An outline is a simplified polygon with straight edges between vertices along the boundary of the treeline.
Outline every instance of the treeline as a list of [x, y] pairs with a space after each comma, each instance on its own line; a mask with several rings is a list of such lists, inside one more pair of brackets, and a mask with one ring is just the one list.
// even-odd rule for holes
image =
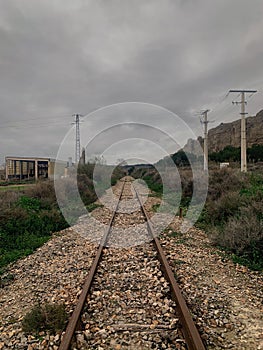
[[[240, 162], [241, 154], [241, 147], [226, 146], [224, 149], [218, 152], [214, 152], [209, 154], [209, 159], [210, 161], [221, 162]], [[247, 161], [252, 162], [257, 163], [255, 162], [263, 161], [263, 145], [260, 145], [256, 144], [251, 147], [247, 149]]]
[[[160, 160], [156, 163], [156, 167], [168, 166], [171, 165], [171, 158], [175, 165], [182, 167], [189, 166], [197, 162], [203, 163], [203, 156], [199, 156], [192, 153], [186, 152], [182, 149], [168, 157], [166, 157]], [[240, 162], [241, 154], [241, 147], [226, 146], [223, 150], [217, 152], [213, 152], [209, 154], [209, 160], [219, 163], [220, 162]], [[251, 147], [247, 149], [247, 158], [248, 162], [253, 163], [263, 161], [263, 145], [256, 144]]]

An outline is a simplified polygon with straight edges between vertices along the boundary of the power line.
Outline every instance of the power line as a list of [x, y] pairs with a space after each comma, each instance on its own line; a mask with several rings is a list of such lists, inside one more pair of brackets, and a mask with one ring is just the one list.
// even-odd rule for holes
[[215, 102], [212, 102], [212, 106], [210, 107], [210, 111], [212, 111], [217, 108], [217, 106], [221, 105], [228, 97], [229, 96], [229, 92], [225, 93], [227, 94], [224, 93], [222, 97], [221, 95], [219, 98], [214, 99]]
[[[41, 117], [34, 118], [22, 119], [11, 121], [1, 123], [0, 126], [1, 129], [16, 128], [24, 128], [39, 127], [43, 127], [53, 125], [61, 125], [66, 123], [60, 119], [62, 118], [66, 118], [69, 116], [57, 116], [55, 117]], [[52, 121], [46, 121], [50, 119], [54, 120]], [[26, 123], [30, 121], [34, 123]], [[61, 120], [56, 120], [59, 119]], [[38, 123], [36, 122], [39, 121]]]
[[210, 108], [210, 112], [213, 116], [213, 119], [217, 119], [222, 118], [222, 114], [227, 114], [231, 113], [234, 109], [234, 106], [227, 103], [223, 105], [220, 104], [223, 102], [224, 102], [229, 95], [230, 93], [229, 91], [225, 96], [221, 103], [220, 103], [216, 105], [221, 105], [218, 109], [214, 109], [216, 108], [214, 106], [211, 110]]
[[50, 127], [58, 125], [68, 125], [64, 122], [53, 122], [55, 123], [48, 122], [50, 123], [40, 124], [17, 124], [11, 125], [11, 124], [7, 126], [0, 126], [1, 129], [16, 129], [31, 128]]
[[[33, 121], [36, 121], [41, 120], [39, 121], [51, 119], [54, 120], [62, 118], [65, 118], [72, 117], [72, 115], [62, 115], [60, 116], [49, 116], [51, 117], [41, 116], [41, 117], [39, 116], [34, 118], [20, 119], [18, 120], [19, 124], [21, 122]], [[1, 123], [0, 127], [4, 127], [9, 125], [13, 123], [16, 123], [16, 121], [11, 121], [9, 120], [6, 122]]]

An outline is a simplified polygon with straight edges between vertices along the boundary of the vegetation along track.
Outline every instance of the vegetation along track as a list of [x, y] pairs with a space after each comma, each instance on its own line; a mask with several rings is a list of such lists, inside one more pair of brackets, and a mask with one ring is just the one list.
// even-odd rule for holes
[[[118, 195], [119, 199], [115, 209], [112, 214], [109, 225], [100, 243], [94, 260], [75, 309], [70, 319], [59, 348], [60, 350], [73, 349], [188, 349], [201, 350], [205, 348], [169, 266], [158, 239], [154, 235], [153, 229], [137, 190], [133, 185], [131, 177], [124, 177]], [[138, 244], [138, 236], [143, 239], [144, 244]], [[118, 228], [125, 226], [121, 236]], [[123, 243], [129, 242], [129, 248]], [[124, 248], [117, 247], [123, 244]]]

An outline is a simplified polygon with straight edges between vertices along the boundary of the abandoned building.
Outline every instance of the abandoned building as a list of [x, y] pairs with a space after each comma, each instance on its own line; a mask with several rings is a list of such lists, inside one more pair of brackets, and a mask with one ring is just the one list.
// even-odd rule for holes
[[56, 174], [60, 176], [64, 176], [65, 168], [67, 166], [67, 162], [60, 161], [59, 163], [56, 159], [48, 158], [24, 157], [6, 157], [6, 180], [14, 180], [33, 179], [37, 180], [38, 179], [45, 178], [54, 179], [55, 163], [56, 165]]

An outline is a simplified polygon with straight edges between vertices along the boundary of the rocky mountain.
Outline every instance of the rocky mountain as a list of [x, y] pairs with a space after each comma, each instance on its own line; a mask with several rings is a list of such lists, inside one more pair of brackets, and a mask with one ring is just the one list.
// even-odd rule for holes
[[[188, 139], [188, 140], [186, 144], [183, 148], [183, 150], [184, 152], [193, 154], [198, 155], [198, 156], [203, 154], [202, 150], [203, 144], [203, 139], [200, 135], [197, 139], [198, 140]], [[200, 147], [201, 144], [201, 149]]]
[[[227, 146], [230, 145], [234, 147], [240, 147], [241, 139], [241, 124], [240, 119], [229, 123], [222, 123], [216, 127], [209, 130], [208, 135], [208, 141], [209, 153], [217, 152], [223, 149]], [[261, 110], [256, 116], [246, 117], [247, 142], [247, 146], [250, 147], [255, 144], [263, 145], [263, 110]], [[184, 147], [184, 151], [190, 153], [199, 154], [198, 147], [198, 143], [203, 145], [203, 139], [204, 138], [200, 137], [196, 140], [189, 139]]]

